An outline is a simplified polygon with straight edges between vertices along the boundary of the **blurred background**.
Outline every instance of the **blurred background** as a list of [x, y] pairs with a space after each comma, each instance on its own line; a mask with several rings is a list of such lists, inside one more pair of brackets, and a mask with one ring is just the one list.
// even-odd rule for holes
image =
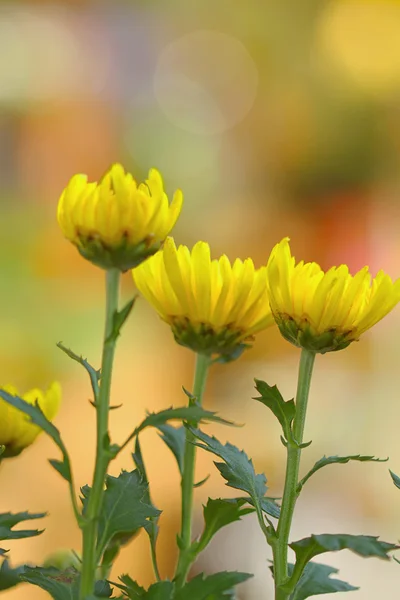
[[[99, 366], [104, 306], [103, 273], [84, 261], [59, 232], [55, 216], [58, 197], [71, 176], [80, 171], [97, 180], [113, 162], [120, 161], [140, 180], [153, 165], [162, 171], [169, 194], [181, 187], [186, 201], [174, 235], [179, 244], [208, 240], [214, 256], [253, 257], [258, 267], [265, 263], [273, 244], [289, 235], [296, 257], [319, 262], [325, 268], [345, 262], [354, 271], [368, 263], [374, 275], [381, 267], [394, 278], [400, 277], [400, 1], [250, 0], [246, 3], [206, 0], [196, 4], [177, 0], [31, 1], [1, 1], [0, 8], [0, 278], [1, 381], [15, 384], [21, 391], [60, 380], [65, 398], [56, 422], [71, 453], [79, 486], [89, 482], [93, 468], [94, 416], [86, 373], [54, 347], [59, 340]], [[400, 492], [392, 485], [387, 467], [400, 474], [399, 403], [400, 372], [399, 365], [400, 309], [343, 352], [317, 357], [306, 436], [314, 442], [303, 454], [304, 471], [324, 454], [373, 454], [391, 459], [389, 463], [334, 465], [313, 476], [300, 497], [292, 536], [293, 540], [313, 533], [340, 532], [379, 535], [392, 542], [400, 537]], [[246, 449], [257, 469], [267, 474], [271, 495], [280, 496], [283, 482], [284, 452], [277, 423], [252, 397], [254, 376], [278, 385], [287, 399], [295, 393], [299, 353], [272, 330], [259, 335], [253, 348], [234, 364], [212, 368], [205, 405], [246, 426], [230, 430], [209, 426], [207, 430]], [[192, 387], [193, 357], [190, 351], [176, 346], [168, 328], [141, 299], [119, 340], [112, 401], [124, 407], [112, 413], [112, 439], [119, 442], [142, 420], [146, 409], [154, 411], [186, 401], [180, 386]], [[43, 536], [10, 544], [12, 564], [40, 563], [53, 549], [81, 547], [65, 484], [46, 462], [58, 452], [44, 436], [32, 448], [1, 466], [0, 510], [48, 511]], [[255, 573], [255, 578], [240, 588], [240, 600], [272, 599], [272, 588], [267, 560], [271, 555], [251, 516], [219, 533], [195, 569], [210, 572], [230, 567]], [[163, 511], [159, 550], [162, 576], [172, 576], [175, 559], [175, 538], [179, 523], [179, 483], [176, 465], [155, 432], [144, 432], [142, 441], [155, 503]], [[345, 552], [324, 556], [322, 561], [340, 568], [340, 577], [361, 588], [352, 598], [392, 597], [400, 582], [399, 565], [362, 559]], [[123, 551], [112, 577], [127, 571], [144, 586], [152, 582], [148, 542], [143, 535]], [[198, 480], [211, 473], [208, 483], [196, 491], [196, 533], [201, 531], [201, 504], [209, 497], [233, 496], [204, 452], [198, 459]], [[13, 600], [48, 598], [40, 589], [21, 587], [2, 593]], [[113, 475], [132, 466], [128, 451], [112, 468]], [[134, 292], [129, 273], [123, 280], [123, 295], [127, 300]]]

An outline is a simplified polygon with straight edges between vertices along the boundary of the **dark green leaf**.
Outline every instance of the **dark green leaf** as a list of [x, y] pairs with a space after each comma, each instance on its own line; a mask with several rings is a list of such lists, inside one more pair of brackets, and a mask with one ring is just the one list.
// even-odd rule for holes
[[217, 416], [215, 412], [209, 411], [196, 404], [192, 404], [191, 406], [188, 406], [166, 409], [157, 413], [149, 413], [145, 420], [142, 422], [136, 430], [136, 435], [144, 429], [148, 427], [154, 427], [158, 428], [171, 420], [188, 421], [198, 423], [211, 421], [231, 425], [231, 422]]
[[228, 425], [234, 425], [229, 421], [227, 421], [217, 416], [215, 412], [206, 410], [197, 404], [192, 404], [188, 406], [174, 408], [172, 407], [161, 411], [157, 413], [148, 413], [146, 418], [128, 437], [119, 449], [120, 451], [134, 438], [147, 427], [154, 427], [158, 429], [169, 421], [176, 420], [187, 422], [191, 424], [197, 424], [210, 421], [216, 422]]
[[245, 515], [254, 512], [254, 508], [247, 507], [243, 506], [249, 503], [246, 498], [238, 499], [208, 499], [207, 505], [203, 506], [204, 525], [204, 529], [198, 542], [198, 552], [202, 551], [208, 544], [214, 535], [222, 528], [236, 521], [239, 521]]
[[271, 387], [265, 382], [261, 380], [255, 379], [256, 387], [257, 391], [260, 393], [260, 397], [253, 398], [268, 407], [276, 417], [281, 425], [286, 440], [291, 440], [291, 424], [295, 416], [296, 409], [295, 404], [293, 399], [285, 402], [276, 385]]
[[309, 562], [306, 566], [293, 594], [292, 593], [291, 600], [304, 600], [309, 597], [324, 594], [357, 590], [358, 588], [338, 579], [332, 579], [331, 575], [338, 573], [338, 570], [329, 566], [313, 562]]
[[394, 484], [396, 487], [400, 489], [400, 477], [395, 474], [395, 473], [390, 470], [389, 471], [391, 476]]
[[337, 534], [322, 534], [320, 535], [313, 535], [290, 544], [296, 555], [296, 570], [310, 561], [313, 557], [326, 552], [334, 552], [347, 549], [363, 557], [378, 557], [384, 559], [389, 560], [389, 552], [399, 547], [395, 544], [379, 541], [377, 537], [361, 535]]
[[[149, 488], [149, 483], [144, 463], [138, 436], [137, 436], [135, 446], [135, 452], [132, 456], [136, 466], [140, 474], [145, 485], [146, 490], [142, 500], [148, 505], [154, 507], [152, 503]], [[157, 516], [151, 517], [149, 519], [144, 526], [144, 528], [149, 537], [153, 557], [156, 558], [156, 546], [159, 530], [158, 522], [160, 511], [159, 511]]]
[[95, 369], [94, 367], [89, 364], [87, 360], [80, 356], [76, 354], [70, 349], [65, 347], [61, 342], [57, 343], [57, 347], [63, 351], [68, 357], [77, 362], [88, 372], [90, 379], [91, 385], [93, 392], [95, 400], [98, 394], [98, 384], [100, 377], [100, 371]]
[[56, 444], [62, 452], [63, 460], [62, 462], [56, 460], [56, 465], [51, 461], [52, 466], [68, 481], [71, 482], [71, 471], [70, 460], [65, 446], [61, 438], [59, 430], [48, 420], [40, 408], [37, 402], [33, 405], [16, 396], [11, 395], [3, 390], [0, 390], [0, 397], [6, 402], [30, 417], [30, 421], [42, 429]]
[[126, 574], [119, 577], [121, 584], [117, 583], [113, 583], [114, 586], [123, 591], [125, 595], [131, 598], [142, 598], [146, 591], [146, 590], [133, 580], [132, 580], [130, 576]]
[[372, 462], [385, 462], [389, 459], [380, 459], [373, 456], [363, 455], [351, 455], [347, 456], [330, 456], [328, 457], [324, 456], [319, 460], [315, 464], [309, 472], [302, 479], [299, 483], [297, 489], [298, 494], [306, 482], [310, 477], [320, 469], [328, 465], [333, 464], [341, 464], [348, 463], [349, 461]]
[[[280, 506], [276, 502], [275, 498], [264, 497], [259, 499], [259, 503], [261, 508], [263, 512], [275, 518], [279, 518], [280, 512]], [[254, 501], [250, 498], [246, 498], [247, 502], [254, 507]]]
[[144, 481], [139, 471], [130, 472], [122, 471], [118, 478], [108, 475], [106, 479], [106, 490], [104, 494], [103, 509], [99, 522], [98, 535], [98, 554], [99, 560], [105, 549], [114, 536], [121, 534], [124, 536], [133, 534], [140, 528], [146, 526], [149, 518], [158, 516], [161, 513], [151, 505], [146, 503], [147, 485]]
[[116, 340], [120, 334], [121, 329], [128, 317], [135, 303], [137, 296], [136, 296], [128, 302], [120, 311], [115, 311], [113, 315], [113, 326], [112, 331], [110, 335], [110, 339]]
[[127, 597], [131, 600], [173, 600], [173, 596], [174, 584], [169, 581], [162, 581], [152, 585], [147, 591], [130, 578], [128, 575], [124, 575], [119, 578], [124, 585], [113, 583], [116, 587], [122, 590], [126, 597]]
[[77, 600], [79, 587], [79, 574], [75, 569], [71, 568], [64, 571], [60, 571], [54, 568], [43, 568], [37, 567], [35, 568], [26, 568], [24, 572], [21, 576], [21, 580], [37, 586], [48, 592], [54, 600]]
[[27, 567], [23, 565], [16, 568], [12, 568], [8, 565], [10, 564], [8, 560], [4, 560], [1, 565], [0, 570], [0, 591], [6, 590], [19, 584], [22, 582], [20, 576], [24, 571]]
[[228, 486], [247, 492], [251, 498], [256, 498], [258, 503], [260, 498], [264, 497], [267, 490], [266, 483], [266, 478], [264, 474], [256, 474], [254, 468], [252, 461], [247, 456], [244, 451], [239, 449], [228, 442], [225, 446], [219, 442], [215, 437], [211, 437], [196, 429], [191, 429], [194, 436], [200, 440], [196, 445], [221, 458], [225, 463], [215, 463], [222, 476], [226, 479]]
[[251, 574], [236, 572], [221, 572], [206, 576], [200, 574], [187, 583], [183, 588], [175, 593], [174, 600], [221, 600], [226, 597], [225, 592], [229, 592], [233, 587], [243, 582], [253, 576]]
[[157, 427], [161, 432], [162, 434], [161, 438], [169, 448], [173, 454], [177, 462], [180, 474], [182, 475], [183, 471], [183, 466], [185, 446], [186, 434], [186, 428], [182, 426], [176, 428], [168, 424], [164, 424]]
[[108, 581], [102, 580], [98, 580], [100, 581], [96, 581], [95, 586], [94, 594], [93, 598], [110, 598], [112, 595], [112, 589]]
[[4, 513], [0, 514], [0, 540], [22, 539], [23, 538], [33, 537], [41, 534], [43, 530], [18, 530], [16, 531], [11, 528], [23, 521], [33, 520], [45, 517], [47, 513], [41, 513], [31, 514], [27, 512], [14, 513], [16, 514], [8, 513]]

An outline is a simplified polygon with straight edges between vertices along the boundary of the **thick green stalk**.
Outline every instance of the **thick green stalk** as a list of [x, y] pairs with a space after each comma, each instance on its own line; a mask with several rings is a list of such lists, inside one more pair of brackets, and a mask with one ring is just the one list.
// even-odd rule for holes
[[303, 349], [301, 353], [296, 400], [296, 412], [293, 425], [293, 435], [296, 445], [289, 441], [287, 447], [287, 458], [285, 484], [280, 516], [277, 531], [277, 538], [274, 548], [274, 558], [275, 600], [287, 600], [291, 594], [277, 588], [286, 582], [288, 575], [288, 544], [292, 520], [297, 497], [297, 489], [301, 452], [300, 446], [303, 442], [303, 437], [311, 378], [316, 354]]
[[103, 498], [105, 477], [110, 460], [108, 449], [109, 434], [108, 430], [110, 395], [112, 372], [116, 343], [116, 337], [113, 331], [113, 324], [114, 314], [118, 309], [119, 286], [120, 280], [120, 271], [116, 269], [111, 269], [106, 272], [106, 315], [102, 357], [100, 387], [98, 395], [95, 399], [97, 422], [96, 460], [92, 486], [84, 515], [85, 522], [82, 527], [83, 541], [82, 566], [80, 592], [79, 600], [83, 600], [94, 592], [95, 574], [97, 566], [96, 560], [97, 527]]
[[[178, 589], [184, 585], [192, 562], [194, 558], [191, 551], [192, 539], [192, 523], [193, 495], [195, 470], [196, 448], [194, 444], [195, 438], [191, 432], [187, 429], [183, 471], [181, 485], [182, 494], [181, 499], [181, 521], [179, 557], [175, 575], [176, 582]], [[208, 372], [211, 360], [210, 356], [202, 354], [197, 354], [193, 391], [193, 395], [198, 403], [201, 404], [206, 382]]]

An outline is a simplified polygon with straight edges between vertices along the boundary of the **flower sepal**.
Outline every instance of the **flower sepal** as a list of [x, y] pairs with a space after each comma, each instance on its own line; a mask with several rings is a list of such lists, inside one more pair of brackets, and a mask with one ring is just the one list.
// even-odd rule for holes
[[[191, 349], [197, 353], [211, 355], [215, 354], [226, 363], [239, 357], [245, 349], [250, 346], [243, 343], [243, 332], [231, 329], [227, 327], [217, 333], [209, 324], [203, 323], [196, 324], [191, 323], [189, 319], [184, 317], [172, 317], [171, 328], [176, 342], [181, 345]], [[248, 339], [250, 342], [253, 338], [251, 336]]]
[[158, 252], [161, 247], [161, 242], [153, 244], [150, 238], [132, 246], [127, 237], [124, 241], [115, 247], [105, 244], [100, 238], [80, 236], [80, 243], [77, 247], [81, 256], [93, 264], [106, 270], [114, 268], [124, 272], [136, 267], [148, 258]]
[[351, 331], [341, 332], [335, 328], [318, 334], [314, 332], [312, 327], [305, 318], [299, 323], [288, 315], [279, 315], [276, 320], [280, 331], [283, 337], [288, 341], [299, 348], [303, 348], [311, 352], [323, 354], [329, 352], [345, 349], [354, 339]]

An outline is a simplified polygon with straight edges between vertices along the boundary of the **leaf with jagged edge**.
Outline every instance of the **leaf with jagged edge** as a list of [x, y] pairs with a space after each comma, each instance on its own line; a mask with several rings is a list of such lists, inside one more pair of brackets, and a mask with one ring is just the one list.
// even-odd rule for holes
[[[303, 573], [306, 565], [311, 559], [320, 554], [328, 552], [334, 552], [342, 550], [349, 550], [363, 557], [377, 557], [386, 560], [390, 559], [388, 553], [398, 548], [396, 544], [389, 543], [378, 540], [378, 538], [374, 536], [343, 534], [326, 534], [314, 535], [294, 542], [288, 545], [295, 551], [296, 559], [296, 563], [293, 571], [292, 578], [297, 582]], [[287, 585], [290, 586], [290, 579]]]
[[[344, 581], [331, 577], [331, 575], [336, 575], [339, 569], [326, 565], [313, 562], [309, 562], [306, 566], [301, 577], [296, 586], [294, 592], [290, 595], [290, 600], [301, 600], [318, 595], [329, 594], [340, 592], [355, 591], [360, 589]], [[292, 575], [294, 568], [294, 564], [288, 564], [289, 575]]]
[[157, 413], [149, 413], [142, 423], [132, 432], [121, 446], [116, 450], [115, 455], [128, 445], [127, 444], [146, 428], [153, 427], [158, 429], [163, 425], [170, 421], [177, 420], [186, 422], [192, 425], [207, 422], [215, 422], [233, 426], [235, 424], [220, 417], [214, 412], [206, 410], [194, 402], [191, 405], [187, 406], [165, 409]]
[[99, 519], [97, 555], [99, 560], [111, 540], [117, 535], [131, 535], [142, 527], [146, 527], [149, 519], [157, 516], [161, 513], [155, 507], [145, 501], [148, 487], [137, 469], [131, 472], [123, 471], [117, 478], [107, 474], [106, 481], [106, 489], [104, 493], [102, 512]]
[[173, 594], [174, 590], [174, 583], [170, 581], [160, 581], [150, 586], [148, 590], [146, 590], [134, 581], [133, 581], [129, 575], [123, 575], [119, 577], [121, 584], [117, 583], [112, 584], [123, 592], [124, 596], [132, 600], [174, 600]]
[[2, 563], [0, 569], [0, 592], [11, 588], [23, 582], [20, 577], [23, 573], [27, 567], [27, 565], [23, 565], [14, 568], [10, 567], [10, 563], [6, 558]]
[[[135, 464], [146, 486], [146, 490], [143, 499], [146, 504], [155, 508], [151, 500], [149, 488], [149, 483], [140, 446], [139, 437], [136, 437], [135, 451], [132, 456]], [[150, 517], [144, 526], [145, 531], [148, 535], [152, 551], [154, 558], [156, 555], [156, 547], [159, 530], [158, 522], [161, 512], [160, 510], [158, 515]]]
[[249, 494], [251, 498], [256, 499], [258, 503], [265, 495], [267, 488], [266, 484], [267, 480], [264, 474], [256, 474], [254, 468], [253, 464], [244, 451], [229, 443], [229, 442], [224, 445], [215, 438], [207, 435], [197, 429], [191, 428], [192, 433], [199, 441], [194, 443], [199, 447], [221, 458], [224, 462], [215, 464], [227, 483], [225, 484], [230, 487], [244, 491]]
[[225, 571], [206, 576], [200, 574], [192, 579], [180, 590], [176, 591], [173, 600], [222, 600], [227, 598], [227, 594], [236, 586], [244, 582], [254, 575], [246, 573]]
[[368, 462], [385, 462], [389, 459], [382, 459], [367, 455], [350, 455], [348, 456], [324, 456], [318, 460], [309, 472], [302, 478], [297, 487], [297, 493], [299, 493], [306, 482], [309, 478], [319, 470], [328, 465], [333, 464], [343, 464], [347, 463], [351, 461]]
[[186, 430], [185, 426], [175, 427], [166, 423], [167, 424], [158, 425], [157, 428], [161, 433], [160, 437], [172, 452], [178, 465], [179, 473], [183, 475], [183, 467], [186, 436]]
[[63, 459], [62, 461], [50, 459], [49, 462], [61, 476], [71, 484], [72, 478], [70, 459], [66, 448], [61, 438], [60, 432], [54, 424], [46, 418], [38, 403], [32, 404], [25, 401], [21, 398], [10, 394], [3, 390], [0, 390], [0, 397], [6, 402], [30, 417], [30, 421], [42, 429], [55, 443], [61, 451]]
[[29, 513], [27, 512], [13, 513], [7, 512], [9, 513], [0, 513], [0, 540], [7, 540], [20, 539], [34, 537], [43, 533], [43, 530], [13, 530], [13, 527], [18, 524], [25, 521], [39, 519], [45, 517], [47, 513]]
[[233, 425], [233, 423], [220, 417], [214, 412], [207, 410], [197, 404], [193, 404], [190, 406], [185, 406], [176, 408], [172, 407], [163, 410], [157, 413], [149, 413], [142, 423], [136, 428], [136, 435], [148, 427], [158, 427], [172, 420], [176, 420], [199, 423], [204, 422], [215, 422], [228, 425]]
[[255, 379], [256, 387], [257, 391], [260, 393], [260, 397], [253, 398], [269, 408], [278, 420], [281, 425], [285, 438], [288, 442], [292, 438], [291, 427], [296, 411], [295, 403], [293, 399], [286, 401], [283, 398], [276, 385], [274, 386], [270, 386], [265, 382], [261, 380]]
[[213, 499], [209, 498], [207, 504], [203, 506], [204, 528], [199, 540], [195, 544], [197, 553], [201, 552], [208, 544], [214, 535], [222, 528], [236, 521], [240, 521], [243, 516], [254, 512], [254, 508], [248, 506], [248, 501], [246, 498], [220, 499]]
[[48, 592], [54, 600], [77, 600], [79, 591], [79, 573], [74, 568], [70, 568], [64, 571], [60, 571], [54, 568], [48, 568], [37, 567], [33, 568], [27, 568], [21, 575], [21, 581], [35, 585]]

